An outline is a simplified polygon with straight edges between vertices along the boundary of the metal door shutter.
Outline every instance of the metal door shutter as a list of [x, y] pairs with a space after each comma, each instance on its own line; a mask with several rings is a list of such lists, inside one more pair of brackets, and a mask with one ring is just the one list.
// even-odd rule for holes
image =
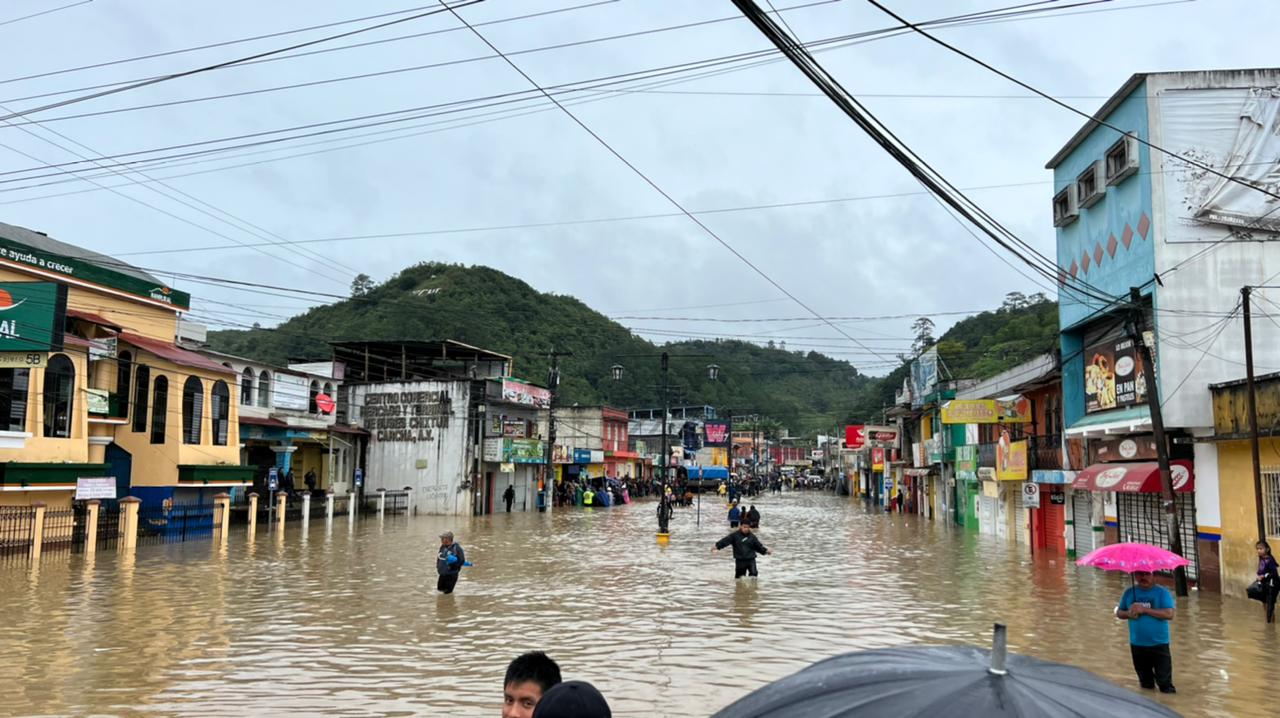
[[[1149, 493], [1137, 494], [1119, 493], [1117, 497], [1118, 531], [1121, 541], [1146, 543], [1169, 549], [1170, 543], [1160, 494]], [[1194, 493], [1175, 493], [1175, 506], [1179, 514], [1183, 554], [1190, 562], [1186, 570], [1188, 579], [1195, 580], [1198, 576], [1198, 548], [1196, 538], [1196, 522]]]
[[1072, 496], [1073, 534], [1077, 555], [1082, 557], [1094, 549], [1094, 533], [1091, 522], [1091, 507], [1092, 501], [1091, 494], [1087, 492], [1077, 491]]
[[1009, 489], [1015, 491], [1016, 497], [1014, 534], [1017, 543], [1026, 544], [1028, 538], [1029, 514], [1029, 510], [1025, 503], [1023, 494], [1020, 483], [1016, 489]]
[[1061, 555], [1066, 553], [1065, 540], [1065, 506], [1052, 504], [1050, 497], [1054, 494], [1045, 491], [1042, 495], [1042, 505], [1040, 511], [1045, 522], [1046, 540], [1046, 548], [1049, 553]]

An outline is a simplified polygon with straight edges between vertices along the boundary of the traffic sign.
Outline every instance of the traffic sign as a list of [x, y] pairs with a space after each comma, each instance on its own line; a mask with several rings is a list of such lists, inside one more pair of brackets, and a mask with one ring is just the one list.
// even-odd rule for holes
[[364, 474], [362, 468], [356, 468], [354, 475], [354, 482], [356, 487], [359, 488], [363, 485]]
[[268, 491], [274, 491], [278, 490], [279, 484], [279, 469], [276, 467], [270, 467], [268, 474]]
[[1040, 508], [1040, 492], [1039, 485], [1033, 482], [1026, 482], [1022, 484], [1023, 502], [1025, 507], [1030, 508]]

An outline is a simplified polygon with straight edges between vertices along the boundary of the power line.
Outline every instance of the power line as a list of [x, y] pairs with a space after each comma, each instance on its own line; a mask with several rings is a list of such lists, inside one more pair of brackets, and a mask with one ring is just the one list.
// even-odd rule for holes
[[15, 18], [3, 21], [0, 21], [0, 26], [10, 25], [25, 20], [47, 15], [93, 2], [93, 0], [80, 0], [80, 1]]
[[[445, 5], [442, 9], [433, 10], [361, 28], [243, 57], [165, 75], [119, 87], [100, 91], [56, 102], [50, 103], [0, 117], [0, 121], [6, 121], [78, 103], [199, 74], [260, 58], [267, 57], [395, 25], [416, 20], [448, 11], [452, 11], [453, 7]], [[465, 7], [485, 0], [465, 0], [455, 7]]]

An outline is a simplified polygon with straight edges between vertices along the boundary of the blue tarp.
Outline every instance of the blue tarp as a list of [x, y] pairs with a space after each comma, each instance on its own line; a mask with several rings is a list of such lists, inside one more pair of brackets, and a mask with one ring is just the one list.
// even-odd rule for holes
[[729, 472], [727, 467], [717, 466], [693, 466], [687, 468], [687, 475], [689, 479], [694, 480], [704, 479], [707, 480], [723, 480], [727, 481], [729, 478]]

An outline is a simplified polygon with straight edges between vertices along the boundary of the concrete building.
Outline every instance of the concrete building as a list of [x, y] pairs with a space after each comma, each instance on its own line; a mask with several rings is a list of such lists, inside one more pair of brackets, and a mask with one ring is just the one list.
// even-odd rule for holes
[[[1087, 122], [1048, 163], [1054, 174], [1053, 210], [1060, 275], [1060, 319], [1065, 429], [1071, 439], [1131, 439], [1136, 447], [1150, 435], [1151, 418], [1146, 406], [1146, 391], [1158, 392], [1177, 467], [1178, 506], [1184, 526], [1183, 544], [1193, 564], [1187, 573], [1205, 589], [1218, 588], [1219, 539], [1223, 530], [1220, 507], [1217, 445], [1210, 441], [1214, 424], [1209, 385], [1239, 378], [1243, 353], [1241, 323], [1232, 316], [1242, 285], [1269, 284], [1280, 273], [1279, 215], [1274, 212], [1280, 69], [1134, 74], [1095, 114], [1109, 125]], [[1156, 491], [1105, 491], [1110, 488], [1157, 486], [1137, 474], [1149, 473], [1150, 461], [1126, 463], [1133, 477], [1103, 486], [1122, 472], [1086, 469], [1081, 478], [1117, 499], [1106, 504], [1110, 538], [1168, 544]], [[1141, 293], [1146, 334], [1137, 337], [1153, 347], [1156, 366], [1147, 371], [1130, 327], [1129, 292], [1135, 286]], [[1255, 342], [1275, 347], [1280, 329], [1266, 321], [1255, 325]]]
[[0, 325], [0, 410], [7, 420], [0, 435], [0, 504], [28, 504], [39, 499], [52, 506], [69, 504], [81, 479], [113, 479], [115, 498], [136, 495], [148, 503], [210, 500], [214, 494], [248, 484], [249, 473], [239, 462], [236, 390], [233, 374], [222, 365], [177, 345], [178, 320], [190, 305], [189, 295], [128, 264], [20, 227], [0, 223], [0, 301], [5, 311]]

